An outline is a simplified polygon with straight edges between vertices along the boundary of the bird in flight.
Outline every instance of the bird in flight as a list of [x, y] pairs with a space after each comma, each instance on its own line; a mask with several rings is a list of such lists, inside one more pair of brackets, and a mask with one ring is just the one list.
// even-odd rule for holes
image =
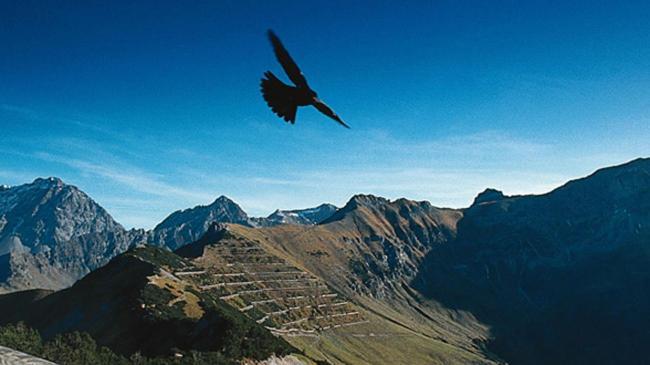
[[319, 99], [316, 92], [310, 88], [305, 77], [280, 40], [273, 31], [269, 30], [268, 35], [276, 57], [287, 75], [295, 86], [291, 86], [284, 83], [280, 80], [270, 71], [265, 72], [261, 82], [261, 89], [263, 97], [273, 112], [282, 118], [287, 122], [294, 124], [298, 106], [306, 106], [311, 105], [327, 116], [333, 119], [346, 128], [350, 128], [333, 110]]

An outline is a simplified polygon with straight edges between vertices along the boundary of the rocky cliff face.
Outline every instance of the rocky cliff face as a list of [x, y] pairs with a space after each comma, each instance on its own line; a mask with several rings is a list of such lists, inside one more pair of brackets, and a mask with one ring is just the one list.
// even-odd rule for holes
[[545, 195], [507, 197], [495, 191], [480, 195], [458, 223], [457, 239], [450, 245], [435, 247], [424, 261], [416, 285], [430, 297], [454, 308], [465, 309], [477, 314], [483, 321], [494, 326], [496, 337], [493, 346], [497, 354], [514, 363], [644, 363], [650, 359], [647, 354], [638, 351], [650, 338], [642, 329], [650, 325], [649, 289], [650, 271], [650, 159], [639, 159], [623, 165], [600, 170], [588, 177], [573, 181]]
[[390, 295], [395, 288], [415, 277], [422, 258], [434, 245], [446, 242], [455, 237], [455, 225], [463, 213], [457, 210], [436, 208], [427, 202], [419, 202], [403, 199], [392, 201], [371, 195], [355, 195], [345, 206], [317, 225], [307, 226], [283, 225], [257, 230], [253, 235], [269, 240], [310, 269], [334, 283], [341, 290], [370, 294], [376, 296]]
[[253, 222], [243, 210], [234, 202], [225, 196], [221, 196], [208, 206], [199, 206], [192, 208], [174, 212], [154, 228], [149, 237], [149, 242], [158, 246], [164, 246], [174, 250], [186, 244], [198, 240], [208, 229], [213, 222], [223, 222], [240, 224], [248, 226], [253, 226]]
[[71, 284], [77, 279], [92, 270], [103, 265], [116, 254], [123, 252], [131, 245], [143, 239], [144, 231], [127, 231], [112, 219], [108, 213], [83, 192], [73, 186], [64, 184], [60, 179], [55, 178], [39, 179], [32, 183], [0, 190], [0, 276], [1, 288], [5, 290], [37, 287], [46, 288], [60, 288]]
[[397, 286], [401, 283], [410, 281], [417, 274], [422, 259], [435, 245], [443, 244], [455, 238], [456, 230], [456, 222], [463, 216], [459, 210], [436, 208], [428, 202], [420, 202], [403, 199], [393, 201], [370, 195], [356, 195], [347, 204], [334, 215], [322, 223], [323, 227], [336, 231], [343, 227], [353, 227], [358, 233], [358, 237], [354, 242], [360, 253], [349, 259], [348, 265], [361, 281], [357, 287], [363, 291], [368, 290], [373, 296], [381, 295], [386, 288]]

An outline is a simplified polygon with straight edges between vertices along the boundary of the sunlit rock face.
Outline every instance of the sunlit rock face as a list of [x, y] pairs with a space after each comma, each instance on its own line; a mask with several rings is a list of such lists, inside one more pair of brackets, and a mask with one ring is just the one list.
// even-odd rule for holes
[[4, 291], [28, 288], [45, 288], [56, 289], [71, 285], [75, 281], [90, 271], [105, 264], [111, 258], [127, 249], [131, 245], [144, 239], [144, 231], [138, 230], [127, 231], [119, 224], [100, 206], [78, 188], [66, 184], [58, 178], [40, 178], [31, 183], [13, 187], [3, 187], [0, 192], [0, 289]]
[[172, 250], [174, 250], [184, 245], [198, 240], [208, 229], [213, 222], [234, 223], [253, 227], [253, 223], [246, 213], [235, 202], [224, 196], [220, 196], [212, 204], [177, 211], [171, 214], [153, 229], [149, 238], [149, 243], [160, 246], [164, 246]]

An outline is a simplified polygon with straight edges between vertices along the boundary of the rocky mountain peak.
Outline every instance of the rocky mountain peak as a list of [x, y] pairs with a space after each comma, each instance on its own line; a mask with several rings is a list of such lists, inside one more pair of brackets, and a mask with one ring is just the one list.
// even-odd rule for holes
[[221, 195], [213, 201], [214, 202], [209, 205], [212, 206], [221, 206], [225, 205], [232, 206], [238, 206], [233, 200], [224, 195]]
[[225, 215], [238, 221], [228, 221], [226, 222], [241, 223], [247, 221], [248, 217], [241, 207], [233, 201], [227, 197], [222, 195], [216, 199], [209, 205], [199, 205], [192, 208], [177, 211], [171, 214], [157, 226], [154, 230], [164, 227], [173, 226], [196, 219], [207, 218], [218, 218]]
[[477, 195], [472, 205], [476, 205], [484, 203], [497, 201], [505, 198], [505, 195], [501, 191], [491, 188], [487, 188], [482, 192]]
[[103, 208], [83, 192], [74, 186], [66, 184], [59, 178], [39, 178], [30, 184], [26, 184], [7, 189], [1, 192], [0, 201], [0, 213], [4, 214], [7, 220], [0, 231], [1, 237], [8, 234], [20, 236], [26, 243], [46, 244], [69, 240], [73, 237], [117, 228], [123, 229]]
[[344, 206], [336, 211], [328, 218], [320, 222], [320, 224], [325, 224], [344, 219], [347, 215], [353, 214], [361, 208], [364, 207], [370, 210], [376, 210], [391, 203], [388, 199], [369, 194], [357, 194], [352, 197]]
[[32, 183], [0, 190], [0, 252], [10, 254], [3, 270], [9, 272], [6, 282], [12, 288], [33, 287], [58, 288], [70, 284], [89, 271], [104, 264], [113, 256], [126, 250], [133, 243], [130, 234], [120, 225], [100, 206], [87, 195], [74, 186], [66, 184], [58, 177], [36, 178]]
[[353, 205], [356, 207], [362, 205], [366, 205], [375, 206], [383, 204], [386, 204], [390, 202], [388, 199], [370, 194], [357, 194], [350, 199], [346, 205]]
[[165, 246], [173, 250], [198, 239], [207, 231], [213, 222], [234, 223], [249, 226], [253, 225], [252, 221], [239, 205], [230, 199], [224, 196], [220, 196], [212, 204], [205, 206], [201, 205], [191, 208], [177, 211], [171, 214], [155, 227], [150, 236], [150, 243], [161, 246]]
[[53, 177], [41, 178], [39, 177], [34, 180], [32, 184], [41, 187], [61, 187], [65, 185], [66, 185], [61, 179], [57, 177]]

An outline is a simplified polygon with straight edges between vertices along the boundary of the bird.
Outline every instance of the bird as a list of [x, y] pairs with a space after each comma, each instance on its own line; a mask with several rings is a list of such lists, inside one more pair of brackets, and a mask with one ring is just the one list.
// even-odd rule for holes
[[272, 30], [268, 30], [268, 37], [270, 41], [277, 59], [290, 80], [296, 86], [291, 86], [284, 83], [270, 71], [266, 71], [261, 81], [261, 90], [263, 98], [274, 113], [289, 123], [294, 124], [296, 119], [297, 110], [299, 106], [312, 106], [322, 113], [331, 118], [346, 128], [350, 128], [331, 108], [318, 98], [317, 92], [310, 88], [304, 75], [281, 42], [279, 38]]

